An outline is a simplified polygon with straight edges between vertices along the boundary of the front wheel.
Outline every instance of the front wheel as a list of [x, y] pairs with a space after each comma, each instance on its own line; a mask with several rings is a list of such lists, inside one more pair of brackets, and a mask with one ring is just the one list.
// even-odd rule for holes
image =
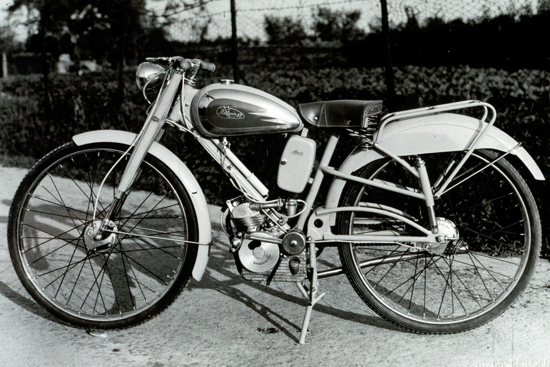
[[[446, 192], [436, 201], [435, 212], [442, 224], [456, 227], [461, 240], [448, 242], [445, 251], [440, 253], [426, 250], [425, 244], [401, 242], [365, 245], [346, 244], [340, 247], [340, 257], [349, 280], [363, 301], [384, 318], [411, 331], [426, 333], [449, 333], [465, 331], [481, 325], [499, 315], [510, 306], [525, 288], [535, 268], [541, 245], [541, 225], [534, 198], [519, 173], [504, 159], [497, 160], [496, 154], [489, 151], [475, 151]], [[340, 202], [340, 206], [359, 206], [367, 202], [375, 202], [399, 209], [424, 226], [429, 227], [423, 201], [350, 182], [345, 188]], [[355, 212], [347, 212], [340, 215], [337, 222], [339, 233], [348, 234], [391, 232], [397, 234], [410, 234], [410, 227], [391, 219]], [[379, 179], [410, 187], [418, 187], [417, 180], [393, 160], [380, 160], [362, 168], [354, 174], [364, 178]], [[423, 156], [431, 180], [439, 185], [438, 178], [459, 154], [433, 154]]]
[[[124, 154], [128, 147], [120, 144], [100, 143], [81, 146], [69, 142], [48, 154], [31, 169], [18, 188], [10, 212], [8, 230], [10, 256], [19, 278], [32, 297], [56, 317], [75, 326], [89, 328], [121, 328], [138, 324], [162, 311], [176, 298], [188, 281], [196, 258], [198, 234], [195, 213], [188, 194], [173, 172], [163, 163], [151, 155], [147, 155], [139, 170], [139, 175], [109, 228], [100, 239], [92, 235], [111, 208], [116, 187], [125, 168], [128, 156]], [[119, 163], [108, 173], [119, 159]]]

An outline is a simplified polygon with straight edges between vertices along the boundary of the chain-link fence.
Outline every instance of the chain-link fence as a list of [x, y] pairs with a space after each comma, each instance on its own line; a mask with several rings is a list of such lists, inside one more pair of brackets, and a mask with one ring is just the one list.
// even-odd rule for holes
[[[261, 1], [245, 0], [206, 0], [203, 6], [179, 13], [171, 26], [170, 33], [173, 39], [186, 43], [202, 44], [221, 39], [230, 40], [233, 35], [232, 56], [234, 69], [248, 61], [256, 62], [261, 53], [269, 53], [266, 63], [272, 61], [282, 48], [291, 48], [292, 57], [297, 58], [306, 53], [311, 61], [311, 55], [322, 55], [320, 63], [340, 58], [349, 61], [351, 66], [374, 67], [386, 67], [385, 77], [388, 104], [392, 105], [394, 94], [394, 66], [418, 65], [435, 67], [442, 66], [468, 65], [474, 67], [493, 67], [498, 69], [515, 70], [524, 68], [542, 70], [548, 69], [549, 54], [545, 50], [550, 47], [543, 32], [548, 32], [548, 17], [536, 17], [544, 13], [550, 14], [550, 0], [461, 0], [457, 1], [437, 0], [265, 0]], [[327, 38], [322, 36], [323, 29], [316, 25], [320, 22], [344, 23], [352, 19], [354, 28], [366, 42], [350, 37], [343, 42], [320, 42]], [[346, 24], [325, 24], [325, 30], [334, 31]], [[273, 32], [284, 33], [283, 37], [273, 43]], [[269, 31], [269, 19], [280, 28]], [[309, 42], [297, 42], [292, 32]], [[221, 43], [217, 44], [229, 48], [231, 42]], [[338, 17], [334, 14], [349, 14], [347, 18]], [[234, 77], [239, 80], [239, 72], [234, 70]], [[349, 16], [355, 12], [356, 17]]]
[[[326, 8], [335, 11], [345, 12], [358, 11], [362, 14], [356, 25], [367, 32], [380, 25], [381, 13], [381, 0], [265, 0], [261, 1], [249, 0], [235, 0], [235, 5], [237, 24], [237, 36], [242, 39], [266, 40], [265, 16], [288, 17], [302, 21], [306, 29], [310, 28], [313, 16], [318, 8]], [[446, 22], [458, 19], [465, 21], [477, 21], [505, 14], [510, 14], [516, 17], [527, 14], [533, 14], [548, 8], [548, 0], [467, 0], [454, 1], [442, 0], [388, 0], [387, 5], [390, 28], [397, 28], [414, 19], [421, 25], [431, 18], [438, 18]], [[211, 0], [202, 8], [197, 8], [179, 13], [171, 29], [171, 34], [174, 39], [186, 42], [199, 40], [203, 37], [212, 39], [231, 36], [231, 0]]]
[[[458, 1], [436, 0], [264, 0], [260, 2], [252, 0], [206, 0], [202, 6], [181, 12], [174, 17], [170, 32], [172, 39], [186, 43], [202, 44], [206, 41], [233, 40], [232, 56], [234, 68], [248, 59], [256, 59], [258, 48], [293, 48], [295, 54], [307, 48], [308, 55], [331, 52], [338, 57], [344, 49], [344, 58], [355, 60], [355, 64], [367, 67], [384, 66], [390, 71], [392, 65], [423, 65], [438, 66], [455, 64], [512, 69], [547, 69], [548, 56], [540, 51], [550, 44], [533, 43], [533, 39], [544, 35], [535, 33], [545, 28], [545, 18], [527, 19], [550, 10], [550, 0], [462, 0]], [[347, 24], [327, 24], [352, 21], [354, 29], [364, 38], [371, 38], [366, 42], [357, 42], [357, 38], [344, 40], [348, 49], [342, 47], [342, 42], [319, 42], [327, 39], [318, 23], [326, 22], [325, 31], [334, 31]], [[386, 83], [391, 94], [393, 73], [386, 74]], [[275, 43], [273, 32], [285, 33]], [[296, 42], [296, 37], [301, 37], [309, 42]], [[244, 58], [237, 61], [239, 51]], [[347, 13], [348, 18], [335, 16]], [[383, 36], [382, 41], [376, 38], [376, 34]], [[227, 47], [232, 43], [219, 43]], [[270, 18], [272, 25], [270, 34], [269, 27]], [[250, 56], [251, 48], [254, 55]]]

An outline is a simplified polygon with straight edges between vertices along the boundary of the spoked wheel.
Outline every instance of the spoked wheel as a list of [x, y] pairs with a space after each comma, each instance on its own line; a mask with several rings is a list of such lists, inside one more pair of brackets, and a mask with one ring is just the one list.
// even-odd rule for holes
[[[386, 319], [411, 331], [427, 333], [450, 333], [464, 331], [481, 325], [502, 313], [522, 292], [534, 270], [541, 246], [541, 225], [535, 202], [526, 184], [517, 171], [504, 158], [489, 166], [498, 156], [488, 151], [478, 151], [469, 159], [443, 195], [436, 202], [435, 212], [446, 234], [458, 234], [459, 240], [446, 241], [446, 247], [438, 252], [426, 250], [426, 243], [400, 243], [361, 245], [348, 244], [340, 247], [340, 256], [348, 278], [359, 295], [373, 310]], [[424, 203], [420, 200], [349, 182], [342, 195], [341, 206], [358, 206], [368, 202], [381, 203], [398, 209], [429, 229]], [[337, 224], [341, 234], [388, 233], [416, 235], [410, 227], [391, 218], [356, 212], [348, 212], [340, 214]], [[418, 187], [418, 181], [393, 160], [381, 160], [364, 167], [355, 174], [365, 178], [376, 178], [410, 187]], [[439, 185], [437, 179], [454, 158], [452, 154], [423, 155], [431, 181]]]
[[171, 170], [154, 157], [148, 155], [140, 168], [138, 177], [113, 221], [100, 238], [93, 235], [109, 211], [117, 185], [127, 161], [127, 154], [109, 174], [100, 191], [100, 186], [108, 172], [124, 153], [128, 146], [104, 143], [82, 146], [68, 143], [48, 154], [31, 169], [17, 190], [10, 213], [8, 229], [10, 255], [18, 276], [31, 296], [51, 313], [62, 320], [79, 327], [96, 328], [122, 328], [140, 323], [164, 310], [181, 291], [188, 281], [196, 258], [197, 245], [185, 241], [197, 241], [196, 217], [187, 192]]

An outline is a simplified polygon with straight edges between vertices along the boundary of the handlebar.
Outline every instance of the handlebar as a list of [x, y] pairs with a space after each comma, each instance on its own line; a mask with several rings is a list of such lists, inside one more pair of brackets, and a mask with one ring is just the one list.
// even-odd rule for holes
[[204, 70], [211, 72], [215, 71], [217, 66], [213, 64], [213, 63], [195, 59], [196, 60], [182, 59], [180, 62], [180, 67], [184, 70], [182, 71], [187, 71], [193, 67], [193, 65], [192, 61], [198, 62], [199, 66], [200, 65], [199, 69]]
[[146, 58], [147, 61], [156, 62], [162, 61], [160, 62], [175, 63], [173, 64], [179, 63], [179, 67], [185, 72], [191, 69], [198, 64], [199, 68], [197, 69], [205, 70], [213, 73], [216, 69], [216, 65], [212, 63], [203, 61], [198, 59], [189, 59], [178, 56], [175, 57], [152, 57]]

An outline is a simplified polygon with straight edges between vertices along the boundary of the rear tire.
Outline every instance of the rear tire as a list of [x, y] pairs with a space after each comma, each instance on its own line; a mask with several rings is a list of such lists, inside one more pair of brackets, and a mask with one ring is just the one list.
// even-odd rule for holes
[[[458, 185], [442, 195], [436, 202], [436, 216], [448, 219], [456, 225], [461, 239], [447, 247], [447, 252], [441, 255], [409, 247], [402, 243], [361, 245], [347, 244], [339, 248], [342, 263], [349, 280], [362, 300], [382, 317], [411, 331], [423, 333], [455, 333], [478, 327], [501, 314], [513, 303], [525, 288], [535, 269], [541, 246], [541, 224], [535, 201], [525, 182], [516, 170], [503, 158], [490, 167], [486, 165], [498, 157], [494, 152], [477, 150], [461, 171], [467, 173], [454, 180]], [[342, 194], [340, 206], [355, 206], [362, 202], [375, 202], [397, 208], [416, 218], [419, 223], [427, 226], [424, 203], [419, 200], [355, 183], [348, 183]], [[340, 234], [386, 231], [411, 234], [411, 229], [402, 223], [357, 212], [345, 212], [338, 215], [337, 226]], [[417, 188], [416, 179], [391, 160], [380, 160], [360, 169], [355, 175], [365, 178], [377, 178]], [[451, 157], [447, 154], [423, 156], [431, 180], [435, 181]], [[460, 180], [486, 166], [486, 169], [460, 183]]]
[[[197, 255], [197, 245], [185, 243], [177, 240], [198, 241], [198, 231], [196, 217], [189, 195], [174, 173], [163, 162], [148, 154], [140, 168], [140, 173], [115, 220], [117, 234], [111, 234], [106, 242], [94, 242], [88, 233], [104, 216], [113, 200], [115, 188], [126, 165], [128, 156], [122, 159], [99, 190], [100, 184], [107, 173], [128, 147], [120, 144], [102, 143], [78, 146], [71, 142], [62, 146], [45, 156], [29, 171], [16, 192], [9, 216], [8, 233], [10, 255], [17, 274], [29, 294], [52, 314], [63, 321], [78, 327], [91, 328], [122, 328], [138, 324], [158, 314], [171, 304], [189, 280]], [[98, 202], [94, 220], [94, 206]]]

